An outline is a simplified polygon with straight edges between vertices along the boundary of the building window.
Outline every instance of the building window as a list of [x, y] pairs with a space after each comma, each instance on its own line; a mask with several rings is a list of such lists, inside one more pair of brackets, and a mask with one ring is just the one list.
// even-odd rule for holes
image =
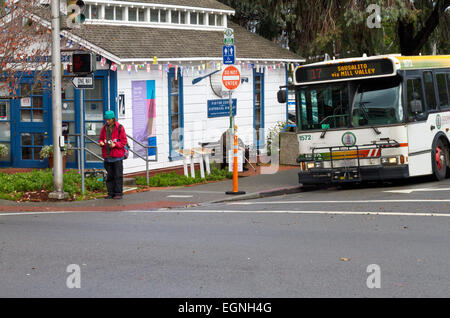
[[120, 7], [115, 7], [115, 20], [120, 21], [124, 20], [123, 19], [123, 11], [124, 9]]
[[91, 6], [89, 5], [87, 5], [84, 13], [86, 19], [90, 19], [91, 13], [90, 15]]
[[132, 22], [138, 21], [137, 20], [137, 9], [135, 8], [129, 8], [128, 11], [128, 20]]
[[204, 25], [205, 23], [205, 14], [203, 13], [199, 13], [198, 16], [198, 24], [200, 25]]
[[159, 20], [159, 10], [157, 10], [151, 9], [150, 12], [150, 21], [153, 22], [158, 22]]
[[190, 15], [190, 24], [198, 24], [198, 13], [191, 12]]
[[43, 102], [43, 89], [41, 85], [31, 90], [31, 84], [21, 84], [21, 89], [20, 110], [20, 122], [43, 122], [44, 117]]
[[180, 22], [181, 24], [185, 24], [187, 23], [186, 20], [186, 12], [180, 12]]
[[138, 12], [138, 17], [140, 22], [144, 22], [145, 20], [145, 10], [143, 9], [139, 9]]
[[160, 22], [164, 23], [167, 22], [168, 18], [168, 13], [170, 13], [166, 10], [160, 10]]
[[216, 15], [212, 14], [209, 14], [209, 25], [211, 26], [215, 26], [216, 21], [215, 20]]
[[108, 20], [114, 20], [114, 7], [108, 6], [106, 7], [105, 8], [105, 19]]
[[181, 159], [181, 155], [176, 150], [183, 149], [184, 145], [183, 141], [184, 137], [183, 131], [184, 127], [183, 95], [183, 83], [181, 75], [179, 68], [177, 76], [175, 78], [175, 68], [170, 68], [168, 76], [169, 100], [169, 159], [172, 160]]
[[179, 11], [171, 11], [171, 23], [174, 23], [178, 24], [179, 22]]
[[90, 18], [93, 19], [98, 19], [100, 18], [99, 14], [100, 16], [100, 7], [96, 5], [91, 5], [90, 8], [91, 9], [90, 12]]
[[8, 100], [0, 100], [0, 144], [5, 145], [8, 149], [8, 155], [0, 157], [0, 162], [4, 161], [11, 162], [11, 138], [10, 115], [10, 104]]
[[223, 15], [217, 15], [217, 24], [215, 25], [219, 26], [223, 26]]

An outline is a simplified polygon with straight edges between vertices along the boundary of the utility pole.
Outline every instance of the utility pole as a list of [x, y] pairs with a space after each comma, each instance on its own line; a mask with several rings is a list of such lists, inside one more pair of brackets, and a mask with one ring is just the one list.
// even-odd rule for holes
[[64, 138], [62, 135], [62, 101], [61, 90], [62, 86], [61, 81], [61, 62], [60, 39], [60, 0], [51, 0], [51, 18], [52, 40], [52, 120], [53, 142], [53, 154], [54, 166], [53, 170], [54, 184], [54, 191], [49, 194], [49, 198], [60, 200], [67, 198], [67, 194], [63, 190], [63, 167], [62, 152], [64, 145]]

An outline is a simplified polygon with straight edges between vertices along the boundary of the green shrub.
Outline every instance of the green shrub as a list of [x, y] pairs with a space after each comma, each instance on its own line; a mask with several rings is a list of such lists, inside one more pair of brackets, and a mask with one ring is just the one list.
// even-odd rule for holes
[[[158, 187], [179, 186], [203, 183], [207, 181], [213, 181], [222, 180], [228, 178], [232, 178], [232, 173], [225, 170], [220, 170], [216, 168], [212, 168], [210, 174], [205, 176], [205, 178], [201, 178], [200, 171], [196, 171], [195, 178], [184, 176], [186, 175], [181, 175], [174, 172], [168, 173], [163, 173], [157, 174], [150, 178], [149, 179], [149, 186], [154, 187]], [[147, 186], [146, 177], [138, 176], [136, 179], [136, 184], [142, 186]]]
[[[20, 198], [24, 192], [28, 192], [44, 190], [49, 191], [53, 191], [54, 187], [53, 184], [54, 182], [52, 172], [49, 168], [45, 170], [34, 170], [30, 172], [11, 174], [7, 174], [0, 172], [0, 193], [4, 194], [0, 198], [9, 199], [13, 199]], [[68, 193], [70, 197], [78, 196], [82, 193], [81, 184], [81, 176], [73, 170], [70, 170], [63, 174], [63, 181], [64, 191]], [[89, 177], [85, 179], [85, 188], [88, 196], [93, 194], [89, 192], [104, 192], [106, 189], [105, 183], [97, 180], [95, 177]]]

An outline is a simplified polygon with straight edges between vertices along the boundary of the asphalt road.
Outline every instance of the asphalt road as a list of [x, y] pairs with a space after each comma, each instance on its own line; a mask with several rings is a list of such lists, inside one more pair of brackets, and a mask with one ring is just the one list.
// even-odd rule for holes
[[112, 212], [26, 213], [0, 214], [0, 297], [222, 297], [432, 297], [450, 297], [450, 179], [437, 183], [413, 180], [401, 184], [340, 189], [315, 189], [296, 194], [253, 200], [201, 206], [192, 208], [133, 212]]

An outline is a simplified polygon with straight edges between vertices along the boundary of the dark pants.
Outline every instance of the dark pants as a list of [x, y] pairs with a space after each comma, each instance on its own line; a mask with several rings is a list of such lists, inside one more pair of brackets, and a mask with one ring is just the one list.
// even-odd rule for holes
[[115, 162], [110, 162], [104, 161], [104, 166], [107, 173], [106, 183], [109, 196], [122, 196], [123, 192], [123, 159]]

